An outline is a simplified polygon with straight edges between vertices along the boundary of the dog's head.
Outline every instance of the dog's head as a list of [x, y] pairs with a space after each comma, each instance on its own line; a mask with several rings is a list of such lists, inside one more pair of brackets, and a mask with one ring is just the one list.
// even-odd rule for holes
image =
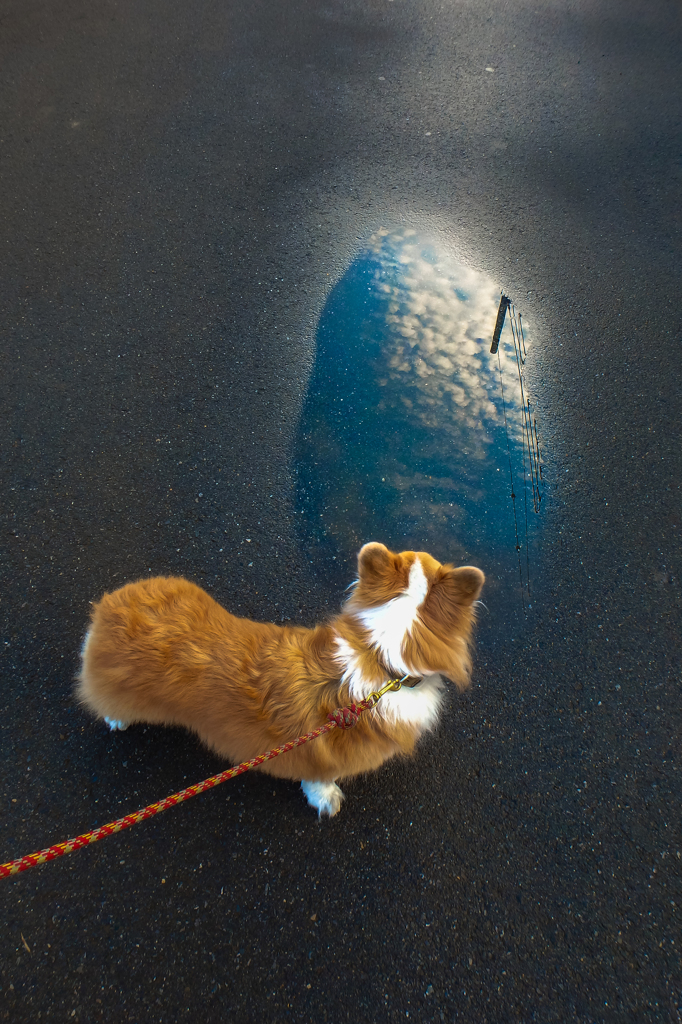
[[467, 566], [458, 568], [441, 564], [425, 552], [406, 551], [394, 554], [381, 543], [368, 543], [360, 551], [358, 557], [358, 579], [346, 608], [366, 631], [368, 644], [379, 651], [389, 671], [399, 674], [426, 675], [439, 673], [451, 679], [461, 689], [468, 684], [471, 666], [469, 647], [475, 616], [474, 605], [480, 594], [485, 578], [478, 568]]

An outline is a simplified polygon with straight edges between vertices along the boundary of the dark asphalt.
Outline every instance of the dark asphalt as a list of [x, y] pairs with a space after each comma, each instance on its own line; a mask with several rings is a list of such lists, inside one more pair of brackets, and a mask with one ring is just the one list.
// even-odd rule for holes
[[479, 645], [473, 685], [414, 759], [348, 785], [342, 814], [320, 825], [294, 786], [249, 775], [83, 852], [1, 882], [0, 1021], [257, 1021], [682, 1022], [681, 907], [681, 491], [680, 289], [682, 25], [675, 0], [412, 0], [215, 2], [5, 0], [0, 9], [2, 325], [2, 836], [0, 860], [18, 856], [145, 804], [220, 769], [220, 763], [183, 732], [137, 728], [113, 737], [87, 719], [70, 695], [90, 600], [106, 589], [147, 573], [185, 573], [241, 614], [312, 622], [329, 612], [323, 566], [304, 564], [297, 541], [292, 455], [322, 305], [363, 240], [381, 225], [404, 224], [439, 236], [497, 279], [537, 327], [530, 371], [549, 485], [543, 533], [546, 600], [513, 643], [493, 610]]

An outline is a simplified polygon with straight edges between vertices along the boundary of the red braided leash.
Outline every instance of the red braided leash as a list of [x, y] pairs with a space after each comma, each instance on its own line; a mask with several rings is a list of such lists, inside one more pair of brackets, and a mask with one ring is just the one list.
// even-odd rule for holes
[[392, 681], [382, 691], [373, 693], [360, 703], [337, 709], [326, 716], [330, 719], [326, 724], [308, 733], [201, 782], [180, 791], [146, 807], [93, 830], [66, 841], [0, 865], [0, 878], [16, 874], [91, 844], [105, 837], [123, 830], [222, 783], [294, 748], [303, 745], [336, 728], [346, 729], [355, 726], [363, 713], [375, 706], [381, 696], [390, 688], [396, 688]]

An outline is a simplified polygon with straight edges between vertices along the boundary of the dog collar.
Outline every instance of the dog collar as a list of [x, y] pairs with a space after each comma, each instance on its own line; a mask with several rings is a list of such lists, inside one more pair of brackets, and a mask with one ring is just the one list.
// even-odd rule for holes
[[379, 667], [386, 676], [388, 680], [393, 679], [399, 681], [401, 685], [409, 688], [413, 688], [421, 682], [423, 678], [422, 676], [414, 676], [407, 674], [401, 677], [399, 673], [394, 671], [386, 663], [379, 661]]
[[423, 677], [419, 676], [411, 676], [407, 675], [399, 679], [401, 685], [409, 688], [413, 688], [423, 681]]

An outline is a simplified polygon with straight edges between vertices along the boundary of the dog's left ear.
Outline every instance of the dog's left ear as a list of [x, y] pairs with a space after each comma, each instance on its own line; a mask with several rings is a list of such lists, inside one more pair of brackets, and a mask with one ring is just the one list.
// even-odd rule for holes
[[364, 545], [361, 549], [358, 555], [358, 574], [360, 578], [369, 576], [383, 574], [392, 565], [393, 557], [389, 551], [383, 544], [376, 542], [372, 542]]
[[481, 570], [472, 566], [467, 566], [456, 568], [444, 566], [439, 569], [430, 589], [430, 598], [450, 604], [468, 606], [478, 599], [485, 581], [485, 576]]

